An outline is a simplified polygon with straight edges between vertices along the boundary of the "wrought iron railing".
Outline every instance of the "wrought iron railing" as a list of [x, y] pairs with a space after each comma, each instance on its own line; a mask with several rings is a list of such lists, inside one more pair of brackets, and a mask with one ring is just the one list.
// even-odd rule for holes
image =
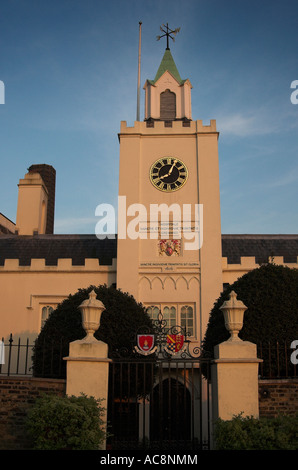
[[297, 377], [297, 366], [293, 360], [293, 348], [291, 348], [291, 342], [287, 341], [268, 342], [259, 343], [257, 346], [258, 357], [264, 361], [259, 364], [259, 378], [293, 378]]
[[29, 338], [27, 338], [23, 344], [20, 337], [15, 341], [11, 333], [6, 341], [2, 337], [2, 355], [0, 367], [0, 375], [7, 375], [5, 376], [18, 375], [28, 376], [32, 375], [32, 363], [31, 358], [33, 345], [29, 343]]
[[[291, 347], [291, 342], [285, 341], [277, 342], [262, 342], [257, 345], [258, 356], [262, 361], [259, 366], [259, 378], [297, 378], [297, 366], [292, 359], [293, 355], [293, 350]], [[33, 354], [34, 342], [28, 339], [14, 338], [11, 333], [6, 340], [2, 338], [4, 357], [3, 365], [0, 362], [0, 376], [9, 376], [13, 375], [32, 376], [33, 372], [32, 358]], [[192, 348], [192, 342], [181, 328], [175, 327], [167, 329], [165, 324], [161, 322], [162, 318], [159, 318], [159, 332], [155, 339], [155, 345], [157, 348], [154, 356], [158, 356], [162, 353], [163, 358], [174, 358], [178, 357], [185, 360], [200, 358], [200, 351], [198, 347]], [[63, 359], [64, 354], [62, 346], [63, 342], [62, 338], [58, 346], [55, 342], [49, 344], [47, 343], [37, 351], [41, 356], [38, 376], [49, 377], [60, 377], [63, 375], [61, 371], [62, 367], [65, 366]], [[173, 355], [168, 352], [172, 344], [167, 344], [166, 339], [167, 335], [184, 335], [184, 346], [177, 355]], [[44, 364], [43, 357], [47, 357], [46, 365]], [[142, 334], [146, 336], [147, 331], [142, 331]], [[161, 349], [162, 345], [167, 347]], [[175, 347], [179, 346], [179, 341]], [[112, 358], [117, 359], [117, 355]], [[121, 354], [120, 357], [126, 356]]]
[[[31, 376], [35, 375], [40, 377], [61, 378], [63, 375], [61, 371], [64, 365], [62, 348], [63, 340], [59, 341], [59, 345], [55, 342], [45, 343], [41, 349], [40, 347], [37, 353], [41, 355], [38, 368], [35, 372], [33, 369], [34, 341], [20, 337], [14, 338], [11, 333], [6, 340], [2, 337], [2, 355], [0, 363], [0, 376]], [[57, 359], [57, 349], [59, 356]], [[42, 359], [46, 357], [46, 362]]]
[[197, 342], [192, 339], [190, 333], [186, 328], [180, 325], [168, 325], [168, 320], [166, 320], [161, 312], [160, 312], [157, 318], [152, 320], [152, 327], [146, 326], [139, 327], [137, 331], [132, 333], [128, 343], [130, 343], [129, 347], [120, 348], [109, 352], [111, 358], [116, 360], [119, 359], [134, 360], [138, 359], [151, 358], [152, 360], [173, 359], [195, 360], [202, 359], [201, 355], [202, 351]]

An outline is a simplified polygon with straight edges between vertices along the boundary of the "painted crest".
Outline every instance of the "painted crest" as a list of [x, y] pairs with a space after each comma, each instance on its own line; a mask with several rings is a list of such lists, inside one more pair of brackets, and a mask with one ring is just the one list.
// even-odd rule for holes
[[140, 354], [145, 355], [153, 354], [156, 350], [156, 346], [154, 346], [154, 335], [148, 334], [140, 334], [142, 335], [137, 335], [137, 346], [135, 346], [135, 350]]
[[167, 344], [166, 348], [169, 353], [173, 355], [177, 353], [182, 350], [184, 343], [184, 336], [181, 334], [168, 334], [167, 337]]
[[179, 256], [180, 254], [181, 245], [181, 241], [176, 239], [169, 239], [171, 240], [161, 239], [163, 240], [159, 240], [158, 246], [159, 250], [159, 255], [162, 256]]

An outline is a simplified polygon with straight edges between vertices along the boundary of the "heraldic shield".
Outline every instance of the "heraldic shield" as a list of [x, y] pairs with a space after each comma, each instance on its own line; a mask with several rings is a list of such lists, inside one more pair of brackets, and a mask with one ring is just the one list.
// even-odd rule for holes
[[135, 348], [139, 354], [141, 354], [146, 355], [151, 354], [156, 351], [156, 347], [154, 347], [154, 335], [152, 334], [140, 334], [142, 335], [137, 335], [137, 347], [135, 347]]
[[171, 354], [175, 354], [179, 352], [183, 348], [184, 342], [184, 336], [181, 334], [168, 334], [167, 337], [167, 344], [166, 348], [169, 353]]

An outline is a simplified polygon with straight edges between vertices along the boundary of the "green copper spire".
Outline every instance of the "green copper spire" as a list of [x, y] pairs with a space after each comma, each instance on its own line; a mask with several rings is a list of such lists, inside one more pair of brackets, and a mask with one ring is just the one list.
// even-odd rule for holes
[[159, 68], [153, 81], [150, 83], [155, 84], [160, 77], [167, 71], [181, 84], [185, 81], [181, 79], [181, 78], [173, 58], [170, 49], [166, 49], [162, 60], [160, 64]]

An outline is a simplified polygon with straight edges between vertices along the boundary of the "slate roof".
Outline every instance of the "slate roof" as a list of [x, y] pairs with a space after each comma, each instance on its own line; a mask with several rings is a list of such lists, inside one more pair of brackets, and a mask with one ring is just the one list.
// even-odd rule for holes
[[254, 256], [257, 264], [267, 262], [269, 257], [273, 256], [284, 256], [284, 263], [297, 263], [298, 251], [298, 235], [244, 235], [222, 235], [222, 256], [228, 258], [228, 264], [239, 264], [241, 256], [244, 257], [250, 257]]
[[[42, 258], [46, 259], [46, 265], [57, 265], [58, 258], [72, 258], [72, 265], [84, 265], [85, 258], [98, 258], [100, 265], [111, 265], [113, 258], [117, 258], [117, 238], [100, 240], [94, 235], [42, 235], [28, 236], [6, 235], [4, 234], [0, 236], [0, 265], [4, 265], [4, 259], [20, 259], [19, 264], [23, 266], [29, 266], [31, 258]], [[270, 256], [283, 256], [286, 263], [296, 263], [298, 254], [298, 235], [222, 235], [222, 256], [227, 258], [229, 264], [239, 264], [241, 260], [240, 258], [246, 256], [256, 258], [256, 263], [262, 263], [267, 262]]]
[[112, 265], [112, 259], [117, 257], [117, 242], [116, 238], [99, 240], [95, 235], [38, 235], [32, 236], [0, 235], [0, 265], [4, 265], [4, 259], [19, 259], [19, 265], [26, 266], [31, 264], [31, 258], [46, 259], [46, 265], [57, 265], [58, 258], [72, 258], [72, 265], [85, 265], [85, 258], [99, 258], [99, 265]]

